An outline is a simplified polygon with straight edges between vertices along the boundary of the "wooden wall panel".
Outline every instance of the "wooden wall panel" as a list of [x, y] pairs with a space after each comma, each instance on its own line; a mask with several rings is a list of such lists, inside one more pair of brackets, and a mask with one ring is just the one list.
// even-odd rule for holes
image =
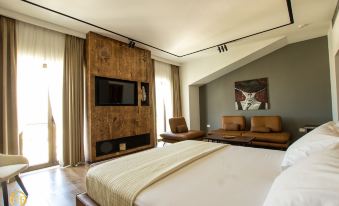
[[[109, 140], [123, 137], [143, 134], [147, 133], [151, 133], [151, 145], [139, 148], [144, 149], [148, 147], [154, 147], [156, 142], [154, 115], [154, 107], [153, 103], [154, 93], [154, 73], [152, 65], [151, 55], [150, 51], [138, 48], [129, 48], [127, 44], [119, 41], [108, 38], [92, 32], [87, 34], [87, 83], [88, 121], [90, 145], [91, 161], [96, 161], [112, 157], [123, 154], [128, 154], [129, 151], [126, 151], [100, 157], [96, 157], [96, 150], [95, 146], [97, 141]], [[99, 76], [125, 80], [138, 81], [138, 106], [95, 106], [95, 76]], [[141, 82], [149, 82], [150, 90], [149, 98], [150, 102], [150, 106], [141, 106], [141, 98], [142, 94], [141, 87]], [[133, 149], [130, 152], [134, 152], [139, 149]]]

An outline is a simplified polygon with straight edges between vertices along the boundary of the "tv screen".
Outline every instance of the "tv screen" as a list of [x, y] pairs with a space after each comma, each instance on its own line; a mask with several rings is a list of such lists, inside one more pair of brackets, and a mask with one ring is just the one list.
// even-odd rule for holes
[[137, 106], [138, 103], [137, 98], [137, 82], [133, 81], [121, 80], [102, 77], [95, 77], [95, 98], [96, 106]]

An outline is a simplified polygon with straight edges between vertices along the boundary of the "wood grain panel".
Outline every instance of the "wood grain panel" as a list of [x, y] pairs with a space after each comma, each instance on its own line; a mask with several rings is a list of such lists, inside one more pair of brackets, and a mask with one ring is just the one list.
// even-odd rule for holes
[[[151, 55], [150, 51], [139, 48], [129, 48], [127, 44], [92, 32], [87, 33], [87, 83], [88, 121], [90, 145], [91, 161], [95, 161], [102, 160], [104, 157], [96, 158], [96, 142], [105, 140], [109, 140], [123, 137], [143, 134], [147, 133], [151, 133], [151, 144], [144, 147], [140, 147], [139, 150], [155, 146], [154, 107], [153, 103], [154, 93], [154, 73], [152, 65]], [[99, 76], [124, 80], [138, 81], [138, 106], [95, 106], [95, 76]], [[150, 87], [150, 92], [149, 96], [150, 106], [141, 106], [141, 98], [142, 94], [141, 87], [141, 82], [149, 83]], [[105, 155], [106, 159], [119, 155], [137, 151], [138, 148], [130, 151], [126, 151], [109, 155]]]

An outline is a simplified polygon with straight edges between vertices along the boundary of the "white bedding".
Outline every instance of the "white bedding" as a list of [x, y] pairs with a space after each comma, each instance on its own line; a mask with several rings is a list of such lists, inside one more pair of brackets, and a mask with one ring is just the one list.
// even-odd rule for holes
[[141, 152], [137, 154], [127, 156], [98, 165], [89, 169], [86, 176], [86, 182], [87, 192], [96, 202], [102, 206], [132, 206], [139, 193], [154, 183], [184, 167], [195, 161], [227, 146], [226, 144], [218, 144], [200, 141], [183, 141], [164, 148], [158, 148]]
[[252, 148], [247, 147], [229, 146], [208, 156], [198, 160], [168, 176], [147, 188], [138, 195], [134, 204], [136, 206], [170, 206], [174, 205], [179, 206], [204, 206], [208, 205], [213, 206], [262, 206], [266, 196], [275, 178], [281, 171], [280, 164], [283, 158], [285, 152], [281, 151]]
[[339, 143], [339, 131], [338, 122], [330, 121], [318, 127], [310, 132], [306, 134], [291, 145], [287, 150], [284, 158], [281, 165], [285, 169], [296, 164], [300, 161], [305, 159], [312, 154], [325, 150], [328, 146], [333, 145]]
[[313, 153], [296, 164], [283, 171], [275, 180], [266, 199], [264, 206], [338, 206], [339, 204], [339, 144], [328, 147], [322, 151]]

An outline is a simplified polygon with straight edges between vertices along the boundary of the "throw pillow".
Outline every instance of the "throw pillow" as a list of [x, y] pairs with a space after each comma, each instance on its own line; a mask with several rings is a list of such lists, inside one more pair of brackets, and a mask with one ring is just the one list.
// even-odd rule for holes
[[302, 160], [297, 164], [283, 171], [275, 180], [266, 198], [264, 206], [317, 206], [321, 205], [332, 206], [339, 205], [339, 150], [339, 146], [331, 145], [331, 148], [327, 147], [322, 151], [310, 154], [309, 157]]
[[281, 164], [282, 168], [285, 169], [289, 167], [306, 158], [312, 154], [325, 150], [328, 146], [335, 145], [339, 143], [339, 136], [337, 132], [332, 131], [331, 127], [336, 123], [332, 121], [319, 126], [310, 132], [306, 134], [293, 143], [287, 150], [284, 156], [284, 158]]

